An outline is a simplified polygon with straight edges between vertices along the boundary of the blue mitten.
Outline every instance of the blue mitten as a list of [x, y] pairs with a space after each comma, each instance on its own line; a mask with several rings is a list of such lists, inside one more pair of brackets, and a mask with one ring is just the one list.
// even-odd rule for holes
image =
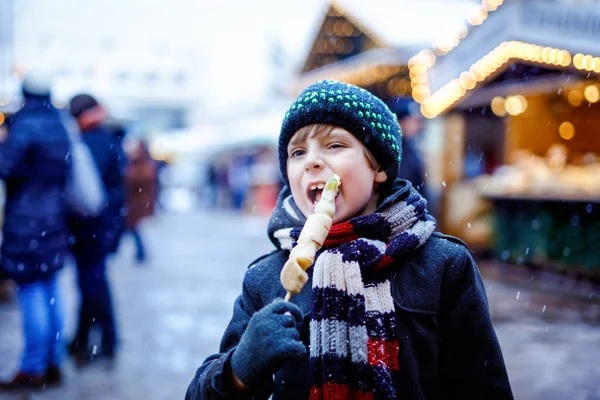
[[239, 342], [231, 358], [231, 367], [237, 378], [249, 387], [255, 382], [262, 380], [268, 375], [275, 373], [284, 363], [287, 359], [304, 357], [307, 351], [305, 346], [300, 340], [297, 324], [301, 322], [303, 317], [302, 312], [297, 306], [291, 303], [278, 300], [256, 312], [251, 318], [246, 329]]

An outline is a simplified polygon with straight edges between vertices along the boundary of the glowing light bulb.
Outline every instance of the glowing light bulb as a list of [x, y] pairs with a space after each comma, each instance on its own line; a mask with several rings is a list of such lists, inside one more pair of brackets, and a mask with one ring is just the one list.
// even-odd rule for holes
[[574, 66], [578, 69], [582, 69], [584, 68], [583, 63], [584, 54], [578, 53], [573, 58], [573, 62]]
[[491, 104], [491, 108], [495, 115], [502, 117], [506, 115], [505, 102], [504, 98], [500, 96], [499, 96], [492, 98]]
[[559, 129], [559, 135], [565, 140], [570, 140], [574, 137], [575, 133], [575, 129], [572, 123], [568, 122], [564, 122], [560, 124]]
[[583, 101], [583, 97], [582, 93], [578, 90], [571, 90], [567, 95], [567, 99], [569, 103], [573, 106], [577, 106], [581, 105]]
[[597, 86], [593, 85], [589, 85], [584, 91], [584, 96], [587, 101], [591, 103], [597, 103], [600, 99], [600, 92]]

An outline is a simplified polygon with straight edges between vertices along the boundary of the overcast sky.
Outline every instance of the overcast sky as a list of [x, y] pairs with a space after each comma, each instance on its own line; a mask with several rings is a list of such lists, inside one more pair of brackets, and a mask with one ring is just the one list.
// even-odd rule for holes
[[[264, 97], [270, 81], [280, 78], [269, 68], [269, 59], [274, 43], [282, 47], [285, 64], [289, 67], [297, 67], [304, 59], [329, 4], [328, 0], [240, 0], [218, 1], [186, 0], [14, 0], [16, 17], [15, 36], [17, 62], [31, 65], [54, 65], [65, 64], [98, 66], [98, 54], [111, 47], [114, 61], [105, 61], [110, 65], [115, 62], [126, 64], [118, 67], [134, 70], [142, 70], [158, 65], [167, 70], [176, 70], [183, 65], [191, 65], [204, 95], [215, 108], [225, 107], [229, 104], [249, 102]], [[465, 20], [467, 7], [475, 3], [469, 0], [339, 0], [344, 4], [375, 31], [388, 32], [392, 30], [407, 43], [426, 40], [452, 30], [461, 21]], [[422, 29], [426, 20], [435, 22], [427, 29]]]

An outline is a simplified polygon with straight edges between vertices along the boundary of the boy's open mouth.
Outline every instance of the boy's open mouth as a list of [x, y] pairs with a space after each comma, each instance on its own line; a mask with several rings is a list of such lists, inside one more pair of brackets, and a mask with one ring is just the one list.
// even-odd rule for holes
[[[320, 200], [322, 196], [323, 190], [325, 186], [325, 182], [313, 182], [307, 186], [306, 195], [312, 205], [315, 206]], [[337, 195], [339, 195], [339, 190]]]
[[307, 195], [311, 203], [311, 204], [316, 205], [321, 198], [322, 194], [325, 184], [323, 183], [316, 183], [318, 184], [313, 184], [309, 185], [307, 192]]

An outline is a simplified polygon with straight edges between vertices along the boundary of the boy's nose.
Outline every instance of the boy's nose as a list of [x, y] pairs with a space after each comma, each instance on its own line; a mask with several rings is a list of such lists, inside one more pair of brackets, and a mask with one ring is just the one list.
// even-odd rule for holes
[[305, 168], [307, 172], [311, 170], [318, 170], [322, 168], [323, 166], [323, 162], [319, 156], [315, 154], [309, 154], [306, 158], [305, 164]]

